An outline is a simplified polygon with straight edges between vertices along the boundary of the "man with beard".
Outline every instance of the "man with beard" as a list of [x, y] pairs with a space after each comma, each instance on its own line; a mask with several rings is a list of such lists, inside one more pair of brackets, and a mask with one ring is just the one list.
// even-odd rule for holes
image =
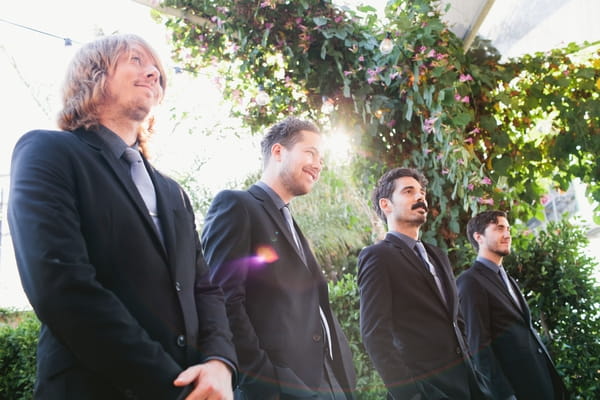
[[515, 399], [540, 400], [567, 399], [565, 387], [553, 364], [549, 354], [532, 325], [530, 311], [515, 281], [508, 276], [502, 264], [503, 257], [511, 253], [511, 235], [506, 213], [499, 211], [484, 211], [471, 219], [467, 226], [467, 235], [478, 254], [473, 266], [459, 276], [457, 280], [461, 309], [465, 318], [467, 335], [470, 346], [474, 353], [474, 359], [479, 369], [487, 378], [495, 400]]
[[349, 345], [330, 307], [326, 281], [306, 239], [292, 218], [288, 205], [295, 197], [309, 193], [320, 176], [323, 151], [320, 130], [311, 122], [290, 117], [272, 126], [261, 142], [263, 161], [263, 172], [261, 180], [247, 190], [224, 190], [215, 197], [206, 216], [202, 239], [213, 282], [218, 283], [225, 292], [228, 315], [239, 360], [241, 379], [236, 398], [255, 400], [283, 400], [298, 399], [343, 400], [352, 399], [355, 377]]
[[162, 100], [166, 86], [165, 71], [155, 51], [139, 36], [128, 34], [105, 36], [82, 46], [71, 61], [63, 88], [63, 106], [57, 122], [62, 131], [36, 130], [23, 135], [14, 149], [11, 170], [11, 188], [8, 215], [18, 267], [24, 289], [41, 325], [37, 356], [37, 377], [33, 399], [120, 400], [214, 399], [229, 400], [233, 397], [232, 376], [236, 372], [235, 355], [222, 292], [216, 285], [210, 284], [208, 270], [202, 255], [191, 204], [185, 192], [176, 182], [157, 171], [139, 152], [150, 126], [148, 118], [153, 108]]
[[367, 351], [388, 389], [389, 397], [393, 399], [449, 399], [462, 400], [487, 398], [487, 388], [479, 383], [479, 375], [473, 368], [462, 330], [463, 326], [458, 311], [458, 299], [453, 275], [448, 256], [436, 247], [419, 241], [420, 227], [425, 223], [428, 211], [426, 196], [426, 179], [419, 171], [406, 168], [397, 168], [389, 171], [381, 177], [373, 194], [374, 209], [389, 228], [385, 239], [362, 250], [358, 262], [358, 282], [360, 290], [360, 321], [362, 337]]

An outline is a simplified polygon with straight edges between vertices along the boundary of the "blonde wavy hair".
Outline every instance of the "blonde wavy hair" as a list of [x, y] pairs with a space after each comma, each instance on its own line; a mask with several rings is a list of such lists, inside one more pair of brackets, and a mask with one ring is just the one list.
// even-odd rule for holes
[[[166, 73], [158, 55], [152, 47], [142, 38], [134, 34], [120, 34], [102, 37], [81, 47], [69, 65], [63, 86], [62, 95], [63, 107], [58, 116], [58, 125], [61, 130], [70, 131], [82, 128], [87, 129], [93, 129], [99, 127], [99, 107], [105, 99], [107, 94], [107, 74], [114, 69], [120, 55], [129, 52], [134, 44], [144, 48], [153, 57], [154, 62], [160, 73], [160, 84], [163, 90], [163, 98], [166, 87]], [[149, 117], [147, 123], [138, 134], [138, 140], [143, 147], [152, 128], [153, 119]]]

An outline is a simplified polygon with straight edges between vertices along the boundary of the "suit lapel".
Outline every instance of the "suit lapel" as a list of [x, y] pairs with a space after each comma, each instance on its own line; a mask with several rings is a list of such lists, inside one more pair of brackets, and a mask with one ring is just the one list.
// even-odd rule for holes
[[[504, 296], [505, 302], [510, 304], [513, 309], [522, 315], [521, 309], [516, 305], [509, 292], [507, 288], [502, 281], [499, 275], [495, 273], [489, 268], [479, 262], [475, 262], [474, 267], [478, 269], [481, 275], [487, 280]], [[520, 291], [516, 290], [517, 296], [521, 296]]]
[[[157, 198], [157, 208], [160, 219], [164, 243], [159, 240], [164, 251], [170, 261], [170, 265], [177, 265], [175, 259], [177, 255], [175, 249], [175, 243], [176, 237], [175, 228], [174, 211], [170, 199], [173, 199], [176, 195], [169, 193], [169, 186], [164, 177], [151, 166], [147, 165], [152, 180], [154, 184]], [[181, 193], [181, 200], [185, 209], [185, 201]], [[156, 226], [152, 223], [154, 229], [155, 235], [159, 238], [156, 230]]]
[[446, 303], [442, 298], [433, 276], [427, 269], [423, 262], [415, 252], [411, 249], [399, 238], [392, 234], [388, 233], [386, 236], [385, 240], [391, 244], [399, 250], [400, 254], [416, 271], [423, 276], [428, 285], [435, 294], [439, 300], [446, 308]]
[[454, 275], [451, 266], [445, 262], [445, 258], [441, 257], [440, 251], [426, 243], [423, 243], [428, 251], [429, 256], [439, 267], [438, 271], [445, 291], [446, 301], [449, 309], [453, 315], [457, 315], [458, 311], [458, 303], [456, 300], [458, 296], [454, 282]]
[[[151, 231], [158, 247], [162, 248], [164, 254], [164, 248], [162, 244], [153, 221], [147, 210], [146, 206], [131, 178], [129, 171], [120, 160], [116, 158], [112, 152], [107, 149], [105, 144], [98, 134], [92, 131], [75, 131], [79, 138], [97, 151], [102, 157], [113, 172], [135, 206], [147, 229]], [[151, 170], [150, 175], [154, 183], [154, 175]]]
[[518, 285], [512, 276], [508, 276], [509, 281], [518, 299], [520, 308], [520, 310], [518, 306], [517, 308], [521, 313], [529, 325], [531, 322], [531, 317], [528, 305]]
[[[284, 217], [279, 209], [275, 205], [267, 193], [258, 186], [254, 185], [248, 190], [252, 195], [260, 201], [265, 211], [273, 221], [293, 249], [304, 265], [307, 265], [306, 258], [306, 254], [301, 254]], [[308, 245], [302, 234], [294, 222], [300, 240], [304, 248]]]

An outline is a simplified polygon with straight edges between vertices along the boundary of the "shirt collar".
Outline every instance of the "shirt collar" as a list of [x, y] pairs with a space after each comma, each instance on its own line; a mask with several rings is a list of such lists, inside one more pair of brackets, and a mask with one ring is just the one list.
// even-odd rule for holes
[[262, 189], [264, 190], [274, 203], [278, 210], [280, 210], [286, 205], [285, 203], [277, 193], [269, 186], [264, 182], [263, 181], [259, 181], [255, 184], [258, 186]]
[[475, 260], [479, 262], [496, 273], [499, 273], [500, 268], [501, 267], [490, 260], [480, 256], [478, 256]]
[[[102, 125], [96, 131], [98, 135], [108, 147], [110, 152], [118, 159], [121, 158], [125, 150], [128, 146], [118, 135], [109, 129]], [[132, 147], [137, 149], [137, 143]]]
[[389, 231], [388, 233], [394, 236], [395, 236], [404, 242], [409, 248], [414, 249], [417, 240], [413, 239], [413, 238], [399, 232], [393, 231]]

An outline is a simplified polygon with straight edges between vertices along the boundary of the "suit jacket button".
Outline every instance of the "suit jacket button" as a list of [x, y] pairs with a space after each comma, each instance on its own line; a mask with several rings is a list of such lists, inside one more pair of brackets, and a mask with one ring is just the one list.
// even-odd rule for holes
[[461, 354], [461, 350], [460, 347], [457, 347], [456, 349], [456, 353], [460, 355]]
[[181, 285], [179, 281], [176, 281], [175, 284], [175, 288], [177, 292], [180, 292], [181, 290]]
[[185, 337], [184, 335], [179, 335], [176, 340], [176, 343], [178, 347], [185, 347], [186, 344]]
[[314, 334], [312, 338], [314, 342], [319, 342], [321, 339], [321, 335], [317, 334]]
[[538, 346], [537, 352], [540, 354], [544, 353], [543, 352], [543, 350], [539, 347]]

